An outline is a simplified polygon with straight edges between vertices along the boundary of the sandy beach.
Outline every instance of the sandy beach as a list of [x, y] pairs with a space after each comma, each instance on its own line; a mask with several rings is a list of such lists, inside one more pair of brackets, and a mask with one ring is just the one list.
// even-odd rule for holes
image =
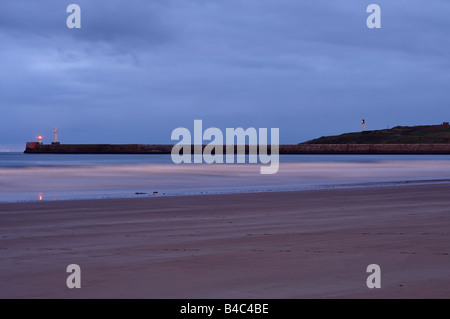
[[[450, 298], [450, 184], [342, 189], [263, 193], [146, 198], [10, 203], [0, 203], [0, 298]], [[67, 289], [66, 284], [66, 266], [77, 263], [81, 268], [81, 289]], [[368, 289], [366, 268], [370, 263], [381, 266], [381, 289]]]

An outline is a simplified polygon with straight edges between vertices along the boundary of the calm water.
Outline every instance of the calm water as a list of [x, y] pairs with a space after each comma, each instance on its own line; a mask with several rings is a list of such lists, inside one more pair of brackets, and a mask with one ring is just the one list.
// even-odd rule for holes
[[[276, 175], [260, 175], [260, 164], [203, 164], [177, 165], [173, 164], [169, 155], [68, 155], [44, 154], [0, 153], [0, 201], [48, 200], [79, 198], [131, 197], [192, 194], [270, 191], [344, 187], [364, 187], [380, 185], [401, 185], [405, 183], [433, 183], [450, 181], [450, 156], [446, 155], [290, 155], [280, 156], [280, 169]], [[146, 193], [141, 196], [135, 193]]]

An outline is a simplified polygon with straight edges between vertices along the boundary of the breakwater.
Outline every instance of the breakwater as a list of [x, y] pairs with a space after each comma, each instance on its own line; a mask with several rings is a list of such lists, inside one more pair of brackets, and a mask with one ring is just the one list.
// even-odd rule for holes
[[[450, 144], [283, 144], [279, 146], [279, 154], [450, 154]], [[30, 142], [26, 144], [25, 153], [70, 154], [170, 154], [174, 145], [166, 144], [40, 144], [36, 142]], [[246, 155], [253, 149], [246, 144], [245, 149]], [[238, 151], [238, 146], [234, 146], [234, 153]], [[223, 146], [223, 153], [226, 154], [226, 146]], [[269, 154], [271, 149], [268, 145], [267, 150]], [[194, 146], [192, 146], [192, 155], [194, 152]]]

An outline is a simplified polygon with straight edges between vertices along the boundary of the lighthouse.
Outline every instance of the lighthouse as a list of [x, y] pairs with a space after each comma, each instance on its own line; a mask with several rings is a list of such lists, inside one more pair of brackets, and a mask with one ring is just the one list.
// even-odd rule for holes
[[365, 132], [365, 119], [362, 119], [362, 132]]
[[55, 126], [53, 131], [54, 135], [54, 142], [51, 143], [53, 144], [60, 144], [58, 141], [58, 131], [56, 126]]

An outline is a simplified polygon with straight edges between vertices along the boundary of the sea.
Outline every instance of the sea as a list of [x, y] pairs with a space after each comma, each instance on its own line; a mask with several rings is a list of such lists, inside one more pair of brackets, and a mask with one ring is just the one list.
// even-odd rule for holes
[[278, 173], [270, 175], [260, 175], [260, 164], [231, 164], [173, 164], [170, 155], [130, 155], [104, 154], [98, 155], [76, 154], [27, 154], [25, 153], [0, 153], [0, 202], [37, 201], [45, 201], [75, 199], [151, 197], [190, 195], [287, 191], [321, 189], [443, 183], [450, 183], [450, 155], [280, 155], [280, 164]]

